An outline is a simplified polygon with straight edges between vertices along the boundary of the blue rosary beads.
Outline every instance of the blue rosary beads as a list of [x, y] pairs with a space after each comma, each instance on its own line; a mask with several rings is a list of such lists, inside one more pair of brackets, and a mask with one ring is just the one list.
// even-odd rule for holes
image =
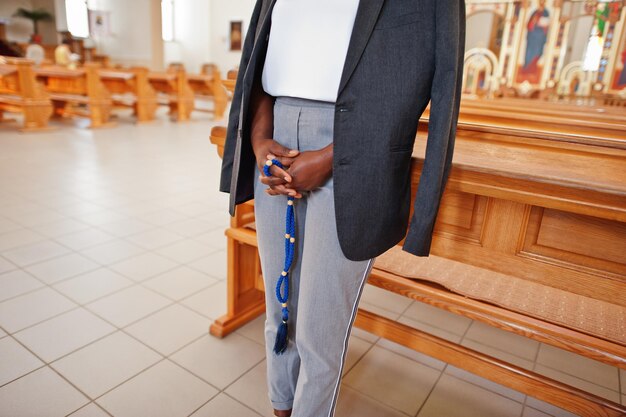
[[[288, 311], [287, 304], [289, 292], [289, 273], [294, 257], [295, 239], [295, 224], [294, 197], [288, 196], [287, 201], [285, 235], [285, 259], [284, 268], [278, 281], [275, 290], [277, 299], [282, 304], [282, 321], [278, 329], [275, 344], [273, 349], [276, 354], [281, 354], [286, 350], [288, 342]], [[283, 169], [282, 163], [276, 159], [272, 159], [267, 161], [263, 168], [264, 176], [271, 176], [270, 168], [273, 164]], [[281, 293], [281, 289], [284, 283], [284, 292]]]

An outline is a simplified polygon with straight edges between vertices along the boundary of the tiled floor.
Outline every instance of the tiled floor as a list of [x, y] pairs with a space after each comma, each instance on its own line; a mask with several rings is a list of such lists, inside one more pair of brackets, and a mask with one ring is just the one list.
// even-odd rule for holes
[[[97, 130], [77, 128], [65, 123], [61, 128], [40, 134], [18, 134], [11, 125], [0, 124], [0, 415], [10, 417], [32, 416], [233, 417], [272, 416], [266, 393], [262, 316], [222, 340], [207, 334], [210, 322], [226, 311], [225, 228], [228, 222], [227, 197], [217, 192], [220, 161], [207, 138], [212, 122], [200, 113], [192, 122], [177, 125], [164, 119], [138, 127], [122, 116], [116, 128]], [[461, 416], [502, 417], [572, 416], [566, 412], [355, 328], [352, 334], [336, 416], [341, 417]], [[361, 306], [389, 317], [588, 390], [617, 402], [626, 400], [626, 374], [614, 368], [424, 305], [368, 285]]]

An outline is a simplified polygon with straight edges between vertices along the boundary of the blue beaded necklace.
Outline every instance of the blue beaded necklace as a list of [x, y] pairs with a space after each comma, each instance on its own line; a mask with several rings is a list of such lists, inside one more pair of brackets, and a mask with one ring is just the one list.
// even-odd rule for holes
[[[294, 197], [288, 196], [287, 200], [285, 238], [285, 260], [284, 267], [276, 286], [275, 292], [278, 300], [282, 306], [282, 321], [278, 329], [274, 347], [273, 349], [276, 354], [281, 354], [286, 350], [288, 342], [288, 311], [287, 304], [289, 292], [289, 272], [293, 261], [295, 244], [296, 239], [295, 234], [295, 224]], [[271, 176], [270, 168], [273, 164], [283, 169], [282, 163], [276, 159], [272, 159], [267, 161], [263, 169], [265, 176]], [[284, 283], [284, 292], [281, 294], [281, 289]]]

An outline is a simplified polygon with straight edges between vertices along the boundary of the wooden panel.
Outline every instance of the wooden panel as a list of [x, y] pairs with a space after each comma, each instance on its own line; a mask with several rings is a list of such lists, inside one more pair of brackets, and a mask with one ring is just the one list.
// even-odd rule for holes
[[613, 278], [625, 281], [626, 269], [626, 224], [610, 220], [538, 207], [533, 207], [530, 214], [524, 243], [523, 252], [529, 256], [537, 256], [548, 262], [579, 269], [583, 268], [593, 273], [610, 276], [617, 274]]
[[450, 190], [444, 193], [435, 229], [435, 233], [453, 235], [458, 238], [466, 239], [472, 242], [479, 244], [486, 211], [487, 202], [487, 198], [473, 194], [454, 191]]

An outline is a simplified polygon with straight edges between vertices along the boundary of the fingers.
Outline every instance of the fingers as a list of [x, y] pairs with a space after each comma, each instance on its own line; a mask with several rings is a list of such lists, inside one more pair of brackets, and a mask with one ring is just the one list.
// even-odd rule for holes
[[274, 176], [270, 176], [268, 177], [263, 175], [262, 177], [261, 175], [260, 181], [264, 184], [270, 186], [279, 185], [283, 185], [287, 184], [287, 180], [286, 182], [284, 178], [282, 178]]
[[298, 155], [299, 151], [295, 149], [290, 149], [274, 141], [269, 147], [268, 151], [272, 154], [281, 157], [294, 157]]
[[273, 195], [283, 195], [292, 196], [296, 198], [300, 198], [303, 196], [299, 192], [284, 185], [274, 185], [269, 187], [269, 188], [265, 190], [268, 194]]
[[295, 157], [283, 157], [269, 153], [265, 157], [270, 160], [275, 159], [279, 161], [283, 166], [287, 168], [291, 166], [291, 164], [295, 161]]
[[287, 182], [291, 182], [292, 181], [292, 177], [285, 170], [281, 168], [276, 165], [272, 165], [269, 170], [272, 175], [272, 176], [280, 178]]

